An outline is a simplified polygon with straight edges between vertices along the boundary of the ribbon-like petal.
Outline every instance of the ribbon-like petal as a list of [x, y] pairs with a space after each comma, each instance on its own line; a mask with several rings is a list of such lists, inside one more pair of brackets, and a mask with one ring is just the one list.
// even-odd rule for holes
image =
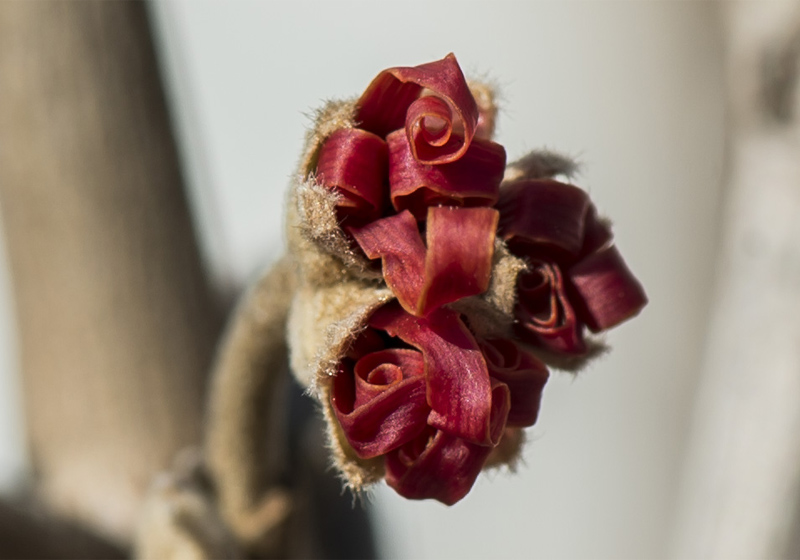
[[596, 332], [613, 327], [638, 314], [648, 301], [647, 297], [642, 286], [628, 268], [616, 248], [611, 246], [586, 257], [569, 269], [569, 279], [580, 297], [576, 305], [579, 315], [591, 330]]
[[527, 180], [514, 183], [501, 190], [497, 206], [501, 213], [500, 226], [501, 237], [508, 241], [513, 251], [554, 251], [558, 254], [575, 257], [579, 254], [583, 246], [586, 216], [591, 203], [586, 193], [575, 186], [550, 180]]
[[351, 360], [343, 360], [333, 383], [331, 398], [333, 409], [348, 441], [359, 457], [370, 458], [382, 455], [414, 438], [425, 426], [430, 410], [426, 402], [426, 388], [423, 357], [418, 351], [407, 349], [388, 349], [366, 355], [355, 363], [354, 369]]
[[485, 292], [490, 282], [495, 236], [499, 215], [496, 209], [488, 208], [468, 208], [434, 207], [428, 209], [426, 238], [427, 248], [425, 267], [425, 280], [415, 314], [423, 316], [445, 304]]
[[588, 350], [583, 338], [582, 327], [568, 296], [562, 272], [557, 264], [541, 261], [533, 261], [531, 270], [521, 275], [518, 284], [518, 295], [517, 316], [520, 321], [517, 330], [518, 335], [526, 342], [557, 353], [582, 354]]
[[506, 154], [503, 147], [491, 141], [474, 139], [463, 156], [455, 162], [439, 165], [429, 165], [421, 163], [414, 157], [406, 134], [402, 131], [395, 131], [386, 137], [389, 155], [389, 180], [392, 204], [398, 212], [408, 208], [417, 219], [424, 219], [428, 207], [440, 204], [471, 207], [480, 206], [492, 206], [498, 201], [498, 188], [505, 170]]
[[473, 444], [440, 430], [428, 428], [412, 441], [389, 453], [385, 459], [386, 483], [404, 497], [411, 499], [435, 499], [447, 505], [453, 505], [464, 497], [470, 491], [492, 448]]
[[376, 220], [360, 228], [352, 228], [348, 230], [369, 259], [381, 258], [384, 277], [388, 285], [403, 307], [411, 312], [416, 313], [425, 282], [425, 270], [426, 248], [419, 233], [417, 221], [407, 210], [396, 215]]
[[494, 252], [494, 239], [499, 213], [492, 208], [463, 208], [437, 207], [428, 209], [426, 238], [427, 247], [423, 243], [416, 221], [408, 211], [372, 222], [360, 228], [350, 228], [350, 232], [369, 259], [382, 258], [383, 277], [401, 304], [408, 312], [418, 316], [424, 316], [445, 304], [486, 291], [491, 277], [491, 265]]
[[507, 422], [507, 426], [525, 427], [534, 425], [538, 416], [542, 392], [549, 376], [546, 366], [535, 356], [522, 348], [512, 340], [506, 339], [483, 339], [480, 343], [488, 368], [491, 377], [507, 385], [510, 392], [510, 408]]
[[388, 159], [386, 143], [379, 137], [366, 131], [357, 129], [340, 129], [333, 133], [326, 141], [320, 150], [317, 167], [317, 179], [323, 186], [336, 191], [342, 195], [342, 201], [337, 205], [344, 216], [350, 216], [362, 221], [374, 220], [382, 215], [386, 201], [386, 190], [385, 179]]
[[[419, 161], [429, 164], [449, 163], [460, 158], [472, 142], [479, 116], [478, 108], [454, 55], [450, 53], [444, 59], [414, 67], [397, 67], [384, 70], [370, 84], [357, 102], [356, 118], [360, 127], [383, 137], [393, 131], [404, 127], [415, 156]], [[426, 88], [437, 101], [432, 101], [420, 96]], [[459, 129], [463, 135], [457, 139], [451, 134]]]
[[427, 387], [427, 401], [432, 410], [428, 418], [429, 425], [476, 444], [492, 446], [497, 444], [504, 428], [510, 405], [508, 389], [504, 384], [492, 385], [485, 361], [476, 341], [456, 312], [446, 308], [438, 308], [425, 318], [414, 317], [395, 304], [389, 304], [376, 311], [370, 319], [370, 326], [383, 330], [420, 350], [424, 356]]

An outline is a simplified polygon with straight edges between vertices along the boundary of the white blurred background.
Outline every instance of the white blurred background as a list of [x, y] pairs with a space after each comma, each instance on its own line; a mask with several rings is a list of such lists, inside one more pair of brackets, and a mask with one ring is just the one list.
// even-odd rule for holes
[[[709, 2], [246, 2], [208, 2], [195, 0], [157, 2], [153, 13], [187, 175], [207, 257], [219, 289], [232, 294], [283, 251], [282, 212], [285, 189], [298, 157], [309, 112], [327, 99], [357, 95], [382, 68], [428, 62], [453, 51], [467, 74], [497, 81], [503, 96], [497, 138], [513, 159], [534, 148], [547, 147], [577, 157], [584, 165], [580, 180], [602, 212], [613, 219], [618, 246], [649, 294], [650, 304], [640, 316], [607, 336], [614, 351], [577, 377], [555, 373], [546, 389], [539, 423], [531, 431], [523, 463], [515, 475], [501, 472], [483, 476], [469, 496], [455, 507], [405, 501], [386, 488], [377, 488], [372, 504], [383, 556], [395, 558], [656, 558], [668, 556], [676, 514], [678, 487], [708, 318], [719, 223], [725, 130], [722, 31], [717, 4]], [[7, 489], [26, 469], [9, 293], [5, 270], [0, 270], [0, 483]]]

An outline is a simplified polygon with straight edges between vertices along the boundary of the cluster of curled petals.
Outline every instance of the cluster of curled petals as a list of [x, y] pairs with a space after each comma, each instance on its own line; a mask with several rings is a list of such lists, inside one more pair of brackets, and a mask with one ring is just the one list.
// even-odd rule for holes
[[369, 321], [368, 329], [359, 337], [346, 358], [341, 361], [331, 394], [333, 409], [351, 447], [363, 459], [385, 456], [386, 481], [401, 495], [413, 499], [434, 498], [448, 504], [455, 503], [467, 494], [493, 448], [498, 444], [507, 427], [525, 427], [533, 425], [537, 418], [542, 390], [549, 375], [544, 364], [511, 340], [477, 340], [456, 311], [441, 307], [424, 317], [415, 317], [394, 303], [376, 310]]
[[481, 114], [453, 54], [442, 60], [412, 68], [392, 68], [379, 74], [357, 102], [357, 128], [341, 129], [329, 137], [320, 150], [316, 171], [317, 180], [341, 197], [337, 209], [341, 225], [368, 258], [381, 260], [383, 277], [404, 308], [413, 315], [424, 316], [443, 305], [484, 292], [488, 287], [499, 213], [495, 208], [506, 163], [505, 149], [492, 141], [474, 137]]
[[598, 218], [595, 208], [584, 191], [574, 186], [552, 180], [527, 180], [513, 183], [502, 190], [498, 206], [501, 212], [500, 233], [512, 252], [528, 259], [530, 269], [519, 278], [516, 316], [519, 320], [517, 334], [526, 342], [555, 354], [566, 355], [581, 355], [586, 353], [585, 328], [599, 332], [615, 326], [637, 314], [648, 303], [643, 288], [627, 267], [612, 241], [612, 235], [608, 224]]
[[[510, 432], [535, 424], [548, 371], [537, 351], [575, 356], [586, 353], [584, 328], [599, 332], [635, 315], [646, 303], [645, 295], [611, 243], [611, 234], [582, 189], [550, 180], [521, 180], [503, 183], [507, 156], [503, 147], [484, 137], [489, 116], [481, 112], [452, 53], [441, 60], [411, 68], [393, 68], [380, 72], [355, 104], [355, 126], [337, 129], [321, 144], [313, 173], [318, 183], [336, 194], [336, 215], [353, 248], [377, 266], [395, 299], [373, 312], [339, 365], [330, 388], [330, 405], [348, 445], [361, 460], [383, 458], [385, 479], [399, 494], [412, 499], [432, 498], [451, 505], [466, 496], [491, 453]], [[479, 318], [463, 316], [453, 304], [486, 292], [492, 279], [494, 253], [498, 243], [525, 260], [528, 269], [517, 278], [516, 339], [501, 336], [485, 337], [485, 330], [471, 328]]]

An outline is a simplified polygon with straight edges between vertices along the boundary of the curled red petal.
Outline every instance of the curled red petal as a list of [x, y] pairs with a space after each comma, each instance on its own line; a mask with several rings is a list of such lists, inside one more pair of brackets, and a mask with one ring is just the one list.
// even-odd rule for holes
[[415, 140], [433, 147], [441, 147], [447, 145], [451, 138], [453, 125], [452, 112], [447, 102], [438, 97], [430, 95], [421, 97], [411, 104], [406, 114], [405, 129], [412, 128], [410, 135]]
[[439, 308], [426, 317], [414, 317], [395, 304], [389, 304], [376, 311], [370, 319], [370, 326], [383, 330], [420, 350], [424, 356], [427, 387], [427, 400], [432, 410], [427, 424], [480, 445], [496, 445], [504, 427], [509, 406], [507, 388], [492, 385], [483, 356], [474, 338], [465, 326], [458, 313], [446, 308]]
[[326, 141], [320, 150], [317, 167], [317, 179], [322, 185], [343, 195], [343, 200], [338, 206], [347, 215], [352, 215], [368, 220], [376, 219], [381, 215], [385, 204], [385, 179], [388, 159], [386, 143], [379, 137], [366, 131], [357, 129], [340, 129], [333, 133]]
[[501, 213], [500, 230], [502, 238], [508, 241], [513, 251], [517, 251], [519, 246], [545, 248], [574, 257], [578, 255], [583, 247], [586, 216], [590, 206], [590, 201], [587, 194], [577, 187], [551, 180], [527, 180], [514, 183], [501, 190], [497, 206]]
[[522, 348], [512, 340], [506, 339], [488, 339], [480, 341], [491, 377], [507, 385], [510, 392], [510, 408], [507, 422], [508, 426], [526, 427], [535, 424], [539, 413], [542, 391], [548, 379], [549, 375], [547, 368], [537, 357]]
[[589, 328], [596, 332], [610, 328], [638, 314], [648, 301], [647, 297], [642, 286], [628, 268], [616, 248], [612, 246], [588, 256], [569, 269], [569, 278], [582, 303], [578, 309], [581, 316]]
[[[358, 100], [356, 117], [360, 127], [382, 137], [404, 126], [416, 158], [425, 163], [432, 164], [447, 163], [459, 159], [467, 149], [473, 138], [479, 115], [477, 106], [454, 55], [451, 53], [441, 60], [413, 67], [398, 67], [385, 70], [376, 77]], [[442, 119], [441, 104], [435, 109], [427, 100], [410, 112], [410, 107], [419, 97], [424, 88], [429, 90], [431, 94], [446, 103], [452, 114], [451, 119]], [[425, 120], [433, 116], [444, 121], [447, 132]], [[448, 137], [456, 127], [463, 129], [463, 135], [459, 140]], [[408, 112], [413, 116], [407, 121]]]
[[480, 294], [486, 290], [490, 280], [496, 227], [498, 219], [497, 211], [490, 208], [460, 208], [438, 207], [429, 209], [426, 233], [427, 249], [423, 243], [416, 221], [408, 211], [374, 221], [361, 228], [349, 228], [350, 232], [370, 259], [381, 258], [384, 278], [404, 309], [417, 316], [424, 316], [440, 306], [468, 296]]
[[369, 259], [381, 258], [384, 276], [388, 285], [403, 307], [412, 312], [416, 311], [425, 280], [425, 267], [426, 249], [418, 229], [417, 222], [407, 210], [399, 214], [374, 221], [361, 228], [348, 229]]
[[419, 351], [407, 349], [386, 349], [366, 355], [356, 362], [354, 369], [356, 385], [356, 396], [354, 406], [358, 407], [374, 398], [394, 384], [411, 377], [422, 377], [424, 373], [424, 363], [422, 355]]
[[492, 448], [473, 444], [439, 430], [439, 432], [429, 428], [422, 432], [417, 438], [386, 455], [385, 464], [387, 484], [401, 495], [409, 499], [435, 499], [447, 505], [452, 505], [461, 500], [470, 491]]
[[598, 217], [596, 209], [592, 203], [587, 213], [584, 231], [584, 239], [583, 246], [581, 250], [581, 257], [584, 257], [601, 249], [609, 246], [612, 242], [613, 236], [608, 222]]
[[425, 267], [425, 282], [415, 311], [415, 315], [424, 316], [437, 308], [462, 298], [483, 293], [488, 287], [490, 281], [495, 237], [499, 214], [493, 208], [464, 208], [436, 207], [428, 209], [426, 238], [427, 248]]
[[[408, 368], [422, 372], [422, 358], [419, 352], [411, 350], [383, 351], [377, 360], [387, 360], [391, 363], [384, 362], [376, 367], [387, 366], [393, 371], [390, 377], [386, 376], [386, 367], [377, 374], [382, 379], [370, 378], [369, 372], [355, 376], [350, 362], [343, 361], [334, 380], [331, 395], [331, 405], [349, 443], [359, 457], [370, 458], [382, 455], [415, 437], [426, 425], [426, 420], [430, 410], [426, 402], [426, 386], [424, 377], [417, 373], [405, 372]], [[382, 385], [375, 381], [386, 381]]]
[[540, 261], [533, 261], [531, 270], [520, 276], [518, 284], [518, 302], [516, 314], [519, 321], [517, 333], [526, 342], [553, 352], [576, 355], [585, 353], [587, 349], [583, 336], [583, 325], [580, 323], [568, 296], [562, 272], [556, 264]]
[[506, 159], [505, 149], [500, 145], [488, 140], [473, 140], [463, 157], [449, 164], [433, 165], [422, 164], [414, 157], [407, 137], [401, 129], [390, 134], [386, 138], [389, 156], [389, 180], [392, 204], [397, 211], [408, 209], [419, 219], [423, 219], [428, 207], [441, 203], [453, 206], [492, 206], [498, 201], [498, 188], [504, 174]]

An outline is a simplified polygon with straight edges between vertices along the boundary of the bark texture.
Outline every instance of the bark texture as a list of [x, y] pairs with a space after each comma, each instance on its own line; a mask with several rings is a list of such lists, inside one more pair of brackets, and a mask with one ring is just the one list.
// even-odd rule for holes
[[202, 270], [143, 2], [8, 2], [0, 3], [0, 197], [14, 292], [30, 449], [40, 495], [49, 508], [68, 519], [78, 520], [124, 544], [129, 541], [140, 502], [154, 474], [170, 465], [177, 449], [200, 442], [206, 375], [221, 319]]

